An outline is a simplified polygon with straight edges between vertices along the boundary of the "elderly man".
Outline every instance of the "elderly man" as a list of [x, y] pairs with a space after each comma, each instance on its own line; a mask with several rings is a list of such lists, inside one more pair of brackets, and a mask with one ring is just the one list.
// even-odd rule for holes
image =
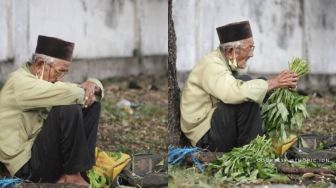
[[32, 61], [24, 64], [16, 71], [10, 74], [1, 91], [0, 96], [0, 160], [6, 167], [12, 176], [16, 176], [24, 179], [28, 179], [34, 182], [62, 182], [73, 183], [81, 185], [89, 185], [81, 176], [80, 173], [90, 169], [95, 162], [95, 158], [94, 154], [100, 109], [100, 103], [97, 101], [103, 97], [103, 86], [97, 79], [90, 79], [80, 85], [60, 81], [69, 70], [71, 63], [74, 44], [60, 39], [44, 36], [39, 36], [37, 43], [36, 50], [33, 56]]
[[252, 79], [246, 76], [239, 76], [237, 70], [245, 68], [247, 60], [253, 56], [254, 44], [249, 22], [244, 21], [230, 24], [217, 28], [217, 31], [220, 42], [219, 48], [204, 56], [196, 65], [191, 72], [186, 83], [182, 93], [180, 109], [181, 109], [181, 129], [193, 146], [207, 148], [211, 151], [216, 151], [225, 152], [229, 151], [234, 147], [239, 147], [247, 144], [258, 135], [262, 134], [262, 121], [260, 111], [260, 106], [267, 92], [277, 88], [287, 87], [292, 88], [296, 88], [297, 75], [289, 71], [283, 71], [275, 77], [269, 80], [259, 79]]

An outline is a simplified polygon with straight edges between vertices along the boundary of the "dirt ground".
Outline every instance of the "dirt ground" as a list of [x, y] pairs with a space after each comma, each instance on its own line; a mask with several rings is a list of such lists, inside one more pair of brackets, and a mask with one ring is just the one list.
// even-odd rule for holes
[[167, 151], [167, 118], [168, 113], [167, 84], [167, 78], [164, 76], [159, 76], [155, 77], [151, 76], [138, 76], [140, 77], [120, 78], [115, 78], [102, 81], [105, 88], [105, 97], [102, 102], [102, 109], [98, 133], [97, 146], [105, 150], [112, 151], [117, 151], [124, 152], [131, 155], [141, 153], [156, 153], [166, 155]]
[[308, 111], [310, 115], [310, 116], [305, 122], [301, 133], [316, 133], [326, 135], [336, 135], [336, 95], [325, 95], [323, 96], [315, 94], [312, 94], [308, 103]]

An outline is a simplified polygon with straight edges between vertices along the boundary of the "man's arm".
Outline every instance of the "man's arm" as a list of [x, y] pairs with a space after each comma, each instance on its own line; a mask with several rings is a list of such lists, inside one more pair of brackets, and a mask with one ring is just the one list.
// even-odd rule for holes
[[104, 90], [103, 86], [99, 80], [93, 78], [89, 78], [87, 81], [83, 82], [80, 86], [84, 89], [85, 93], [84, 102], [84, 107], [88, 107], [89, 106], [94, 102], [98, 100], [101, 100], [104, 96]]
[[273, 78], [267, 81], [268, 85], [268, 91], [279, 88], [292, 88], [292, 89], [296, 88], [296, 86], [298, 79], [297, 75], [290, 71], [286, 70], [284, 71], [283, 71]]
[[25, 77], [18, 77], [13, 81], [14, 93], [16, 101], [21, 108], [25, 110], [27, 109], [40, 108], [50, 107], [60, 105], [83, 104], [84, 100], [84, 90], [76, 84], [60, 82], [53, 83], [33, 78]]
[[256, 79], [248, 81], [243, 81], [235, 78], [229, 69], [223, 65], [219, 63], [212, 63], [207, 65], [203, 72], [202, 79], [202, 85], [205, 90], [210, 94], [214, 96], [220, 100], [225, 103], [232, 104], [238, 104], [248, 100], [254, 101], [261, 104], [266, 94], [268, 87], [267, 81], [260, 79]]

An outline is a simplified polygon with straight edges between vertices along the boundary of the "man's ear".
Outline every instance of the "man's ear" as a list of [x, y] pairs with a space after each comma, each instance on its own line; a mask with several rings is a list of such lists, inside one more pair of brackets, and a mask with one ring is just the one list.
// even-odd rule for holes
[[234, 51], [234, 50], [231, 46], [229, 49], [228, 47], [225, 51], [225, 56], [229, 59], [233, 59], [234, 55], [233, 57], [234, 53], [233, 55]]
[[44, 62], [42, 59], [38, 59], [35, 61], [36, 67], [38, 67], [39, 68], [43, 66]]
[[44, 61], [41, 59], [36, 59], [32, 65], [32, 68], [34, 72], [34, 74], [41, 74], [43, 63], [44, 65]]
[[33, 65], [35, 68], [35, 70], [42, 70], [42, 68], [45, 62], [43, 62], [45, 61], [39, 58], [36, 60], [35, 61]]

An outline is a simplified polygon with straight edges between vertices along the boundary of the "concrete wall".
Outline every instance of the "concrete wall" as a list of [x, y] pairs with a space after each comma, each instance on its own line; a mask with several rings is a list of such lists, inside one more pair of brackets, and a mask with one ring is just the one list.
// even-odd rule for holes
[[[94, 65], [96, 71], [91, 72], [101, 78], [106, 77], [128, 74], [127, 69], [121, 69], [117, 67], [140, 67], [139, 70], [134, 70], [130, 73], [135, 74], [142, 73], [141, 67], [145, 67], [149, 69], [153, 72], [166, 70], [166, 63], [168, 47], [167, 23], [168, 17], [167, 2], [163, 0], [49, 0], [0, 0], [0, 63], [0, 80], [4, 80], [9, 69], [14, 69], [30, 58], [35, 49], [37, 37], [39, 35], [55, 36], [75, 43], [74, 62], [77, 62], [76, 67], [80, 69], [76, 74], [70, 73], [69, 77], [78, 80], [90, 73], [84, 67]], [[153, 59], [161, 61], [153, 63]], [[125, 70], [125, 72], [116, 71], [116, 69], [121, 70]], [[99, 72], [105, 72], [101, 75]]]
[[249, 60], [247, 71], [251, 73], [272, 74], [276, 73], [288, 67], [288, 61], [295, 57], [303, 57], [309, 61], [312, 75], [328, 75], [327, 81], [329, 85], [335, 80], [336, 70], [336, 65], [334, 62], [334, 54], [336, 50], [336, 1], [330, 0], [323, 0], [319, 1], [309, 0], [296, 0], [292, 1], [282, 0], [255, 0], [251, 1], [247, 0], [214, 0], [210, 1], [204, 0], [173, 0], [173, 16], [177, 38], [177, 68], [179, 72], [186, 72], [190, 71], [200, 57], [218, 46], [219, 42], [215, 28], [235, 21], [249, 20], [251, 25], [255, 43], [254, 57]]

